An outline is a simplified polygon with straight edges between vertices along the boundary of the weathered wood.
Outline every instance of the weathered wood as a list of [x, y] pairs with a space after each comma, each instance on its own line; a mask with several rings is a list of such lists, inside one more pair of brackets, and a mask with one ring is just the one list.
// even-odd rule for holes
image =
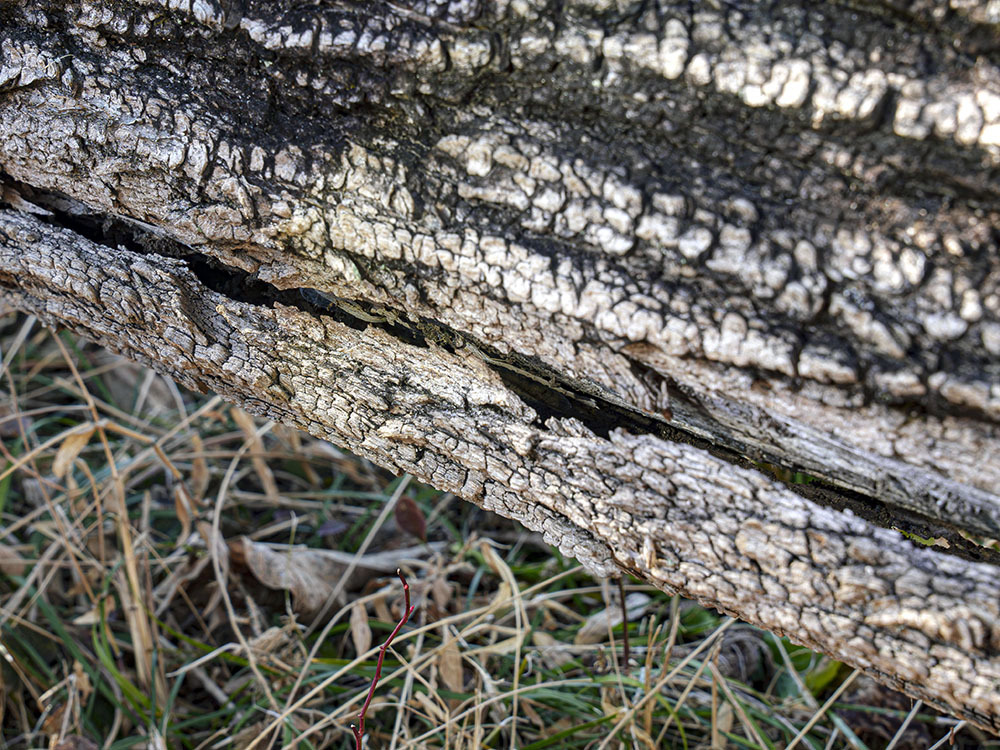
[[72, 233], [11, 212], [0, 213], [0, 280], [9, 285], [14, 277], [25, 293], [7, 293], [15, 303], [169, 373], [188, 386], [210, 388], [264, 416], [321, 435], [396, 472], [408, 472], [543, 532], [547, 540], [604, 576], [621, 568], [852, 663], [890, 684], [995, 730], [1000, 712], [1000, 580], [997, 566], [964, 561], [802, 498], [757, 472], [741, 469], [691, 446], [617, 430], [602, 439], [576, 420], [551, 417], [543, 423], [468, 346], [452, 352], [427, 340], [419, 347], [370, 325], [362, 330], [279, 303], [272, 308], [235, 301], [203, 286], [182, 262], [102, 247]]
[[[914, 4], [903, 14], [891, 3], [655, 3], [605, 0], [362, 4], [97, 0], [0, 5], [0, 162], [8, 211], [0, 212], [0, 298], [276, 419], [302, 427], [535, 527], [601, 574], [625, 569], [818, 648], [993, 731], [1000, 731], [1000, 594], [996, 559], [957, 535], [1000, 536], [1000, 260], [997, 250], [1000, 99], [997, 23], [988, 3]], [[951, 551], [920, 548], [888, 528], [896, 526], [950, 536]], [[811, 473], [824, 483], [788, 487], [753, 465]]]

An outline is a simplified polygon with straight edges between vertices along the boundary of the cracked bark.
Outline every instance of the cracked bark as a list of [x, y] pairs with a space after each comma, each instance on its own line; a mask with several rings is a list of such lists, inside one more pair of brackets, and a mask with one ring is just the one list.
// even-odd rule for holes
[[[521, 521], [604, 575], [623, 569], [841, 658], [880, 679], [995, 732], [1000, 731], [1000, 579], [996, 560], [957, 535], [1000, 536], [1000, 261], [996, 252], [1000, 115], [997, 21], [989, 3], [913, 3], [904, 14], [893, 2], [676, 4], [625, 0], [338, 3], [89, 0], [0, 4], [0, 167], [8, 210], [0, 211], [0, 299], [74, 329], [196, 387], [215, 390], [260, 414], [290, 423]], [[892, 527], [951, 536], [952, 550], [916, 547]], [[807, 487], [784, 484], [754, 464], [808, 472], [825, 482]]]

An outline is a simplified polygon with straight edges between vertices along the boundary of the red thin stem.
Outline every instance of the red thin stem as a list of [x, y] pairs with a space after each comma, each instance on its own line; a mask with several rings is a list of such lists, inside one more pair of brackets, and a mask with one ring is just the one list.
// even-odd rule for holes
[[401, 571], [397, 568], [397, 574], [403, 586], [405, 600], [403, 616], [394, 629], [380, 648], [375, 675], [370, 686], [365, 702], [358, 716], [358, 724], [351, 726], [356, 742], [356, 750], [362, 750], [362, 741], [364, 730], [365, 716], [372, 700], [378, 682], [380, 678], [385, 652], [397, 634], [406, 623], [416, 607], [410, 605], [409, 586]]

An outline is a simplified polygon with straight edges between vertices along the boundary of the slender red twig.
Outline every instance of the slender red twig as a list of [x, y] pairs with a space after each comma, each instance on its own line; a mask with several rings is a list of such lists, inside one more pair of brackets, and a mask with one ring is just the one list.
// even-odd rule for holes
[[405, 600], [403, 616], [394, 629], [380, 648], [375, 674], [370, 687], [364, 704], [358, 716], [358, 725], [350, 725], [356, 741], [356, 750], [362, 750], [362, 741], [364, 730], [365, 716], [373, 697], [375, 689], [380, 678], [385, 652], [397, 634], [406, 623], [416, 607], [410, 605], [409, 586], [400, 569], [397, 569], [397, 574], [403, 586]]

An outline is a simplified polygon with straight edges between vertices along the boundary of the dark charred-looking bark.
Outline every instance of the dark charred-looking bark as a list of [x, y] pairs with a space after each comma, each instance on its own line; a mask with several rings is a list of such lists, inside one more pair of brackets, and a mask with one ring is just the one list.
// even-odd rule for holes
[[[259, 0], [9, 1], [0, 4], [0, 300], [80, 332], [196, 387], [213, 389], [259, 413], [300, 427], [535, 527], [601, 575], [627, 571], [841, 658], [880, 680], [1000, 733], [1000, 564], [977, 540], [1000, 537], [1000, 17], [995, 2], [670, 2], [666, 0], [484, 0], [296, 3]], [[898, 530], [948, 539], [949, 548], [916, 546]], [[820, 481], [792, 483], [798, 471]]]

